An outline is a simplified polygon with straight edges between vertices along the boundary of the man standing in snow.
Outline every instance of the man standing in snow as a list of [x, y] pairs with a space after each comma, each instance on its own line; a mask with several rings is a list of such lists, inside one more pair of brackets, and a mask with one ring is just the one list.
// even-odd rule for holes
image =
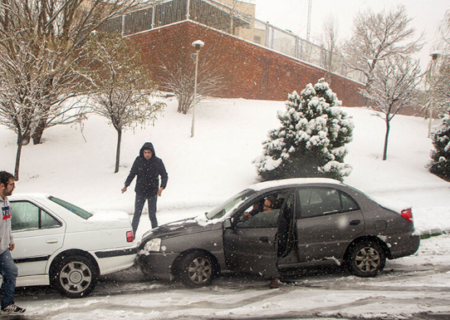
[[[128, 176], [125, 182], [125, 186], [122, 190], [122, 193], [126, 192], [128, 187], [131, 183], [137, 174], [137, 178], [135, 190], [136, 194], [135, 203], [135, 210], [132, 222], [132, 227], [135, 236], [138, 227], [144, 204], [148, 200], [148, 205], [149, 217], [151, 222], [152, 228], [156, 228], [158, 224], [156, 216], [157, 204], [157, 196], [161, 196], [162, 192], [167, 185], [168, 177], [163, 161], [157, 157], [152, 143], [146, 142], [140, 150], [139, 156], [135, 160]], [[161, 186], [159, 186], [159, 177], [161, 177]]]
[[0, 206], [2, 213], [0, 221], [0, 273], [3, 279], [0, 290], [1, 300], [1, 314], [20, 314], [25, 312], [25, 309], [14, 304], [14, 294], [16, 283], [16, 279], [18, 275], [18, 269], [14, 262], [10, 252], [14, 250], [15, 246], [11, 229], [11, 207], [7, 197], [10, 196], [15, 188], [14, 176], [6, 171], [0, 171]]

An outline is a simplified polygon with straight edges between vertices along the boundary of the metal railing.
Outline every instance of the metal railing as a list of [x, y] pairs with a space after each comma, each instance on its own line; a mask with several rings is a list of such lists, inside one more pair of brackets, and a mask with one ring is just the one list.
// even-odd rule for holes
[[[126, 36], [149, 30], [185, 20], [191, 20], [222, 31], [281, 53], [356, 81], [364, 82], [364, 76], [360, 73], [352, 72], [346, 68], [340, 55], [330, 52], [323, 47], [310, 42], [292, 33], [257, 19], [251, 13], [243, 13], [238, 6], [232, 7], [213, 0], [155, 0], [138, 10], [108, 20], [101, 29], [108, 32], [116, 32]], [[333, 63], [330, 68], [327, 63], [330, 54], [333, 54]], [[253, 4], [246, 4], [254, 7]]]

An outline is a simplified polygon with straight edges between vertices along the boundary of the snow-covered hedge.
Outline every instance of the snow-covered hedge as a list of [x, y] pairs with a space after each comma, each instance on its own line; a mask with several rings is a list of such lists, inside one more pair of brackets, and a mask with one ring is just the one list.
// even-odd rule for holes
[[432, 135], [432, 142], [435, 149], [431, 153], [432, 163], [431, 161], [430, 171], [435, 174], [444, 178], [449, 179], [450, 177], [450, 108], [448, 108], [446, 113], [441, 116], [441, 123], [435, 130]]

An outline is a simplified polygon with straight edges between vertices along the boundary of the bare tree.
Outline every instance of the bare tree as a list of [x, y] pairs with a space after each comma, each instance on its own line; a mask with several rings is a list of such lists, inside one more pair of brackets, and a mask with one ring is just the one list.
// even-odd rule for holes
[[410, 58], [399, 55], [395, 55], [387, 57], [381, 61], [375, 71], [370, 91], [364, 91], [364, 95], [374, 103], [373, 108], [381, 113], [377, 113], [385, 122], [386, 126], [386, 130], [383, 154], [383, 160], [387, 159], [388, 142], [390, 130], [390, 122], [400, 110], [413, 104], [417, 100], [416, 89], [421, 80], [421, 73], [419, 61], [414, 61]]
[[[8, 55], [0, 56], [0, 124], [5, 126], [13, 131], [17, 134], [17, 148], [15, 170], [15, 179], [19, 179], [20, 162], [22, 147], [28, 143], [41, 118], [45, 117], [54, 124], [59, 123], [70, 123], [76, 120], [82, 112], [80, 107], [73, 103], [64, 103], [67, 101], [61, 97], [59, 109], [51, 112], [46, 112], [44, 106], [50, 103], [50, 97], [45, 93], [46, 85], [51, 79], [45, 75], [33, 72], [33, 69], [37, 67], [37, 63], [33, 63], [33, 57], [30, 58], [31, 53], [23, 50], [27, 47], [22, 41], [14, 47], [21, 53], [12, 59]], [[66, 99], [72, 96], [68, 94]]]
[[197, 93], [194, 98], [195, 74], [195, 58], [191, 59], [188, 53], [183, 51], [180, 55], [179, 59], [173, 59], [161, 62], [163, 88], [173, 92], [178, 101], [178, 113], [187, 114], [188, 110], [200, 101], [206, 96], [211, 95], [221, 90], [223, 86], [223, 77], [217, 72], [218, 68], [212, 54], [204, 49], [200, 52], [199, 59], [197, 89]]
[[22, 78], [36, 79], [40, 87], [39, 98], [33, 97], [23, 99], [29, 105], [25, 107], [38, 110], [39, 117], [33, 118], [37, 123], [32, 126], [32, 131], [26, 134], [32, 135], [34, 143], [40, 143], [44, 129], [59, 124], [68, 124], [80, 115], [73, 114], [73, 109], [64, 109], [65, 101], [79, 94], [83, 84], [83, 80], [73, 67], [85, 58], [79, 53], [82, 47], [91, 31], [97, 28], [107, 19], [116, 14], [120, 14], [137, 5], [144, 0], [111, 0], [107, 1], [95, 0], [90, 1], [78, 0], [0, 0], [0, 68], [10, 75], [5, 78], [14, 84], [24, 86], [19, 95], [34, 94], [33, 90], [26, 87], [30, 82], [23, 82]]
[[449, 79], [448, 58], [437, 51], [431, 54], [432, 57], [427, 66], [424, 79], [425, 88], [422, 111], [424, 111], [424, 117], [429, 120], [428, 136], [430, 139], [432, 132], [433, 115], [435, 112], [439, 113], [446, 110], [446, 105], [450, 100], [448, 99], [449, 95], [448, 91], [449, 87]]
[[422, 47], [422, 37], [411, 41], [410, 39], [414, 37], [415, 29], [410, 27], [411, 20], [407, 15], [406, 10], [404, 6], [398, 6], [397, 8], [388, 12], [383, 11], [377, 14], [369, 10], [365, 12], [359, 12], [354, 19], [354, 29], [351, 39], [346, 42], [342, 49], [346, 65], [349, 69], [361, 72], [366, 76], [366, 90], [370, 90], [371, 85], [374, 80], [374, 74], [379, 63], [393, 56], [400, 55], [407, 56], [419, 51]]
[[440, 27], [440, 31], [442, 36], [442, 39], [447, 50], [447, 52], [450, 46], [450, 10], [447, 10], [445, 14], [444, 19]]
[[432, 87], [432, 95], [434, 104], [436, 104], [438, 111], [446, 111], [450, 103], [450, 59], [447, 57], [442, 57], [443, 62], [439, 69], [439, 74], [435, 76], [434, 83]]
[[322, 42], [324, 46], [327, 51], [325, 65], [327, 72], [326, 80], [331, 86], [331, 73], [337, 70], [337, 62], [334, 58], [337, 56], [338, 46], [338, 37], [339, 31], [337, 19], [333, 16], [328, 16], [325, 20], [323, 24]]
[[436, 106], [439, 111], [447, 112], [448, 107], [450, 104], [450, 10], [448, 10], [445, 15], [440, 27], [441, 35], [441, 44], [440, 44], [442, 51], [436, 54], [435, 61], [430, 62], [429, 75], [429, 83], [431, 90], [432, 101]]
[[428, 64], [425, 74], [425, 84], [424, 101], [422, 109], [424, 112], [425, 119], [429, 118], [429, 124], [428, 137], [431, 137], [432, 133], [432, 129], [433, 113], [436, 112], [438, 114], [447, 112], [447, 106], [450, 101], [449, 97], [450, 81], [450, 77], [448, 65], [450, 61], [448, 53], [450, 48], [450, 9], [445, 14], [444, 20], [441, 23], [440, 28], [441, 38], [438, 42], [433, 53], [430, 54], [431, 58]]
[[151, 80], [150, 74], [143, 66], [139, 52], [131, 45], [129, 40], [120, 36], [111, 35], [100, 37], [97, 33], [93, 33], [90, 40], [84, 50], [90, 61], [88, 76], [92, 84], [91, 98], [94, 103], [92, 107], [93, 112], [107, 118], [117, 132], [117, 142], [115, 168], [114, 173], [119, 172], [120, 162], [121, 139], [123, 131], [138, 125], [153, 124], [157, 118], [157, 114], [166, 104], [159, 102], [152, 103], [149, 96], [155, 91], [155, 85]]

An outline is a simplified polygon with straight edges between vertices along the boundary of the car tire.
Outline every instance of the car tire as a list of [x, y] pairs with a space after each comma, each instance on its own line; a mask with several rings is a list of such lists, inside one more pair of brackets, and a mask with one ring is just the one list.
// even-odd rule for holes
[[88, 296], [93, 290], [98, 280], [98, 272], [96, 266], [87, 257], [75, 255], [73, 256], [68, 256], [64, 257], [55, 263], [55, 264], [52, 268], [50, 281], [52, 285], [64, 295], [70, 298], [79, 298]]
[[203, 252], [191, 252], [184, 256], [181, 260], [179, 267], [179, 276], [180, 280], [186, 287], [195, 288], [206, 286], [210, 285], [215, 274], [215, 265], [213, 260], [211, 256]]
[[360, 277], [375, 277], [378, 272], [382, 271], [385, 265], [386, 261], [386, 254], [382, 247], [376, 242], [369, 240], [365, 240], [352, 245], [349, 250], [346, 263], [350, 273]]

